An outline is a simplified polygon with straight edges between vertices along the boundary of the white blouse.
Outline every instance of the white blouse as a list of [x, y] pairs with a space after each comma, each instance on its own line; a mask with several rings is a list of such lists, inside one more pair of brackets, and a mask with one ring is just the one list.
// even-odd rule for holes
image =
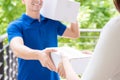
[[100, 35], [100, 37], [96, 46], [94, 52], [93, 56], [86, 70], [81, 79], [82, 80], [120, 80], [120, 16], [115, 18], [114, 18], [109, 21], [105, 26], [102, 31]]

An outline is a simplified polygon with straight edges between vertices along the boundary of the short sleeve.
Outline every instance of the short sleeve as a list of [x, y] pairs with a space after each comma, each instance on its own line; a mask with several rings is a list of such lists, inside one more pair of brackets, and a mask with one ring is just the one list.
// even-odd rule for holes
[[22, 31], [20, 27], [19, 26], [18, 27], [16, 23], [10, 23], [7, 29], [8, 38], [9, 42], [15, 37], [22, 37]]
[[57, 31], [58, 35], [62, 36], [64, 32], [66, 29], [66, 25], [62, 24], [61, 22], [57, 21]]

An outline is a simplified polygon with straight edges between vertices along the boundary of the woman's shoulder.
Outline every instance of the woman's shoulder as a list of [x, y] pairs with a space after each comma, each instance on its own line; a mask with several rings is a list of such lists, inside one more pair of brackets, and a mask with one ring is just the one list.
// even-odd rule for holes
[[120, 25], [120, 16], [116, 16], [118, 17], [114, 17], [109, 20], [104, 27], [115, 28], [115, 27], [119, 27]]
[[120, 33], [120, 16], [116, 16], [118, 17], [111, 18], [106, 24], [102, 30], [102, 33], [106, 34], [105, 33], [112, 35], [110, 34], [113, 34]]
[[120, 15], [119, 15], [117, 16], [116, 16], [110, 19], [113, 20], [120, 20]]
[[116, 16], [116, 17], [111, 18], [108, 23], [115, 24], [120, 24], [120, 16]]

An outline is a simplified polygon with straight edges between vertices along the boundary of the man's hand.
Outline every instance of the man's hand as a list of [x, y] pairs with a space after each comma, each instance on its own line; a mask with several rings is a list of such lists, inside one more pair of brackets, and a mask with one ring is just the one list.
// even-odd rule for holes
[[40, 52], [39, 60], [41, 63], [43, 67], [47, 67], [49, 70], [56, 71], [56, 69], [55, 65], [54, 65], [52, 60], [51, 59], [51, 54], [50, 56], [51, 52], [56, 52], [56, 50], [51, 48], [47, 48], [41, 51]]

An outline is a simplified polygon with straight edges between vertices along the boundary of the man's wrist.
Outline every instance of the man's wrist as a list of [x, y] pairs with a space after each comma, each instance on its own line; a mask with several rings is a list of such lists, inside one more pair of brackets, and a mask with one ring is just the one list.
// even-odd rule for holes
[[76, 22], [72, 22], [71, 24], [78, 24], [78, 21], [74, 21]]
[[35, 57], [35, 60], [40, 60], [41, 59], [41, 55], [42, 51], [38, 50], [34, 50], [36, 51], [33, 53]]

